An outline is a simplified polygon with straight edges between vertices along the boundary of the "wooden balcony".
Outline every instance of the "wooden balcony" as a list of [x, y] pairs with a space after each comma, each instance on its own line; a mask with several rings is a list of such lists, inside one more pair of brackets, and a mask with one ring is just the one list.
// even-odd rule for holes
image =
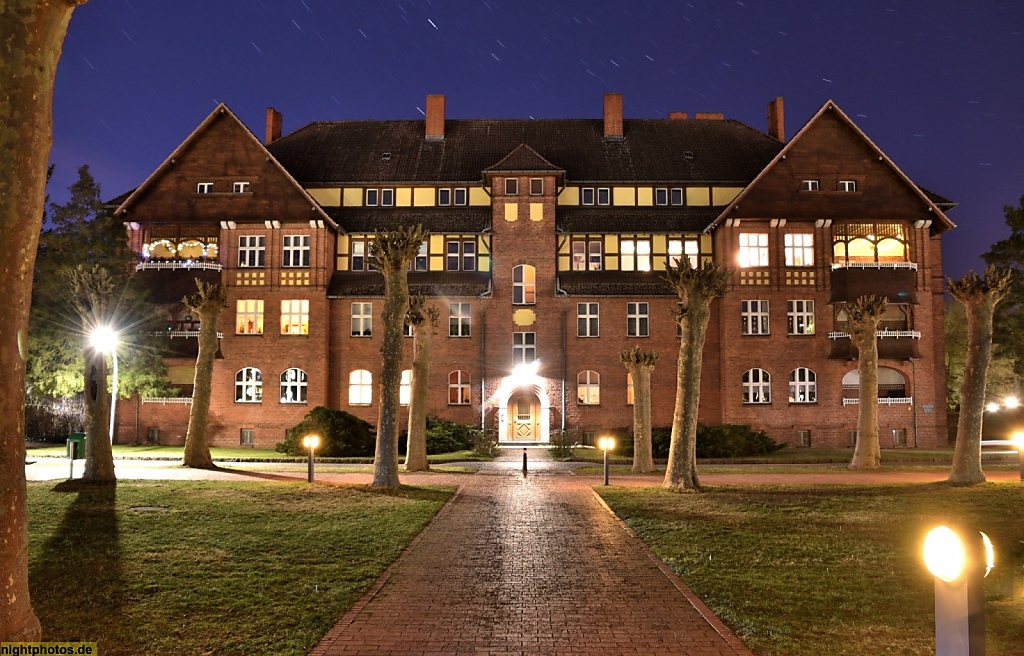
[[886, 297], [891, 303], [904, 303], [915, 304], [919, 303], [916, 292], [916, 263], [878, 263], [873, 265], [866, 265], [835, 267], [831, 270], [830, 279], [831, 291], [829, 304], [852, 302], [862, 296]]

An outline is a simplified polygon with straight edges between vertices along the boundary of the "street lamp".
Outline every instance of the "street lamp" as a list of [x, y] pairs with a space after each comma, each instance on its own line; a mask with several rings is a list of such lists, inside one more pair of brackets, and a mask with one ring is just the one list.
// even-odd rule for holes
[[615, 440], [611, 437], [603, 437], [599, 439], [599, 446], [603, 451], [603, 466], [604, 480], [603, 485], [608, 486], [609, 484], [609, 451], [614, 449], [615, 445]]
[[118, 334], [111, 326], [99, 326], [94, 329], [90, 335], [90, 344], [96, 350], [102, 353], [112, 355], [113, 365], [112, 393], [109, 424], [109, 435], [111, 444], [113, 444], [116, 412], [116, 404], [118, 385], [118, 360], [117, 356]]
[[931, 530], [925, 538], [923, 553], [925, 564], [935, 578], [935, 606], [936, 656], [983, 656], [985, 651], [984, 603], [985, 599], [983, 580], [994, 565], [994, 550], [988, 536], [978, 531], [956, 531], [944, 525]]
[[303, 446], [308, 449], [308, 474], [307, 481], [312, 483], [314, 479], [314, 451], [319, 446], [320, 438], [316, 433], [303, 437]]
[[1024, 481], [1024, 432], [1018, 431], [1012, 435], [1011, 440], [1017, 449], [1019, 462], [1020, 474], [1020, 480]]

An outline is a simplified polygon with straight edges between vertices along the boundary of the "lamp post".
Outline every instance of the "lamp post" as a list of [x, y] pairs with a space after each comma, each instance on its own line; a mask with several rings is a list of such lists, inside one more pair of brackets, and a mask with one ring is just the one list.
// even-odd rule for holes
[[116, 404], [118, 385], [118, 359], [117, 355], [118, 335], [116, 331], [109, 326], [99, 326], [93, 330], [90, 336], [90, 343], [94, 349], [104, 354], [111, 353], [113, 362], [113, 374], [111, 402], [109, 424], [109, 436], [111, 444], [113, 444], [116, 413]]
[[1018, 452], [1018, 456], [1020, 473], [1020, 480], [1024, 481], [1024, 432], [1017, 431], [1012, 435], [1011, 439]]
[[984, 604], [985, 600], [983, 580], [994, 565], [994, 553], [991, 541], [984, 533], [968, 530], [955, 531], [947, 526], [940, 526], [927, 533], [923, 553], [926, 566], [935, 578], [935, 606], [936, 656], [985, 656]]
[[314, 479], [314, 450], [319, 446], [320, 437], [314, 433], [303, 437], [303, 446], [308, 449], [308, 472], [307, 481], [312, 483]]
[[609, 484], [609, 451], [615, 448], [615, 440], [611, 437], [603, 437], [599, 439], [599, 446], [603, 451], [603, 470], [604, 478], [603, 485], [608, 486]]

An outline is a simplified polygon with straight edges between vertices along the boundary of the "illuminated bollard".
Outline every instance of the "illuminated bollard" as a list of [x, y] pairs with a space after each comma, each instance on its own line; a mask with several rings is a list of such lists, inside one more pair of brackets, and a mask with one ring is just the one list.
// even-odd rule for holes
[[613, 437], [603, 437], [599, 439], [599, 446], [603, 451], [603, 469], [604, 479], [603, 484], [608, 487], [609, 483], [609, 451], [614, 449], [615, 441]]
[[526, 475], [528, 470], [527, 450], [524, 446], [523, 451], [522, 471], [523, 475]]
[[941, 525], [929, 532], [924, 543], [924, 558], [926, 566], [935, 577], [936, 656], [985, 656], [984, 579], [993, 566], [994, 554], [991, 542], [984, 533], [968, 530], [958, 532]]
[[314, 434], [303, 437], [303, 446], [308, 449], [308, 472], [307, 481], [312, 483], [314, 479], [314, 450], [318, 447], [320, 438]]

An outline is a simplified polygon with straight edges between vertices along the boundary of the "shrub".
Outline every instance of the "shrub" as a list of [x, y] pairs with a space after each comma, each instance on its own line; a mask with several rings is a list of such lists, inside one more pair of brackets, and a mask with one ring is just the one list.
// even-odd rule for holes
[[775, 442], [766, 432], [752, 430], [749, 425], [725, 424], [706, 426], [701, 423], [698, 427], [696, 444], [697, 458], [727, 458], [763, 455], [782, 449], [786, 445]]
[[652, 446], [653, 458], [658, 459], [667, 459], [669, 455], [671, 440], [671, 428], [652, 428]]
[[549, 447], [550, 445], [549, 453], [552, 458], [561, 459], [565, 459], [569, 458], [573, 455], [572, 446], [580, 441], [580, 437], [579, 432], [575, 429], [567, 430], [552, 430]]
[[464, 450], [474, 449], [474, 441], [480, 431], [473, 427], [428, 416], [426, 424], [426, 443], [428, 455], [447, 453]]
[[476, 431], [473, 437], [473, 455], [480, 457], [487, 457], [491, 458], [496, 457], [500, 454], [501, 450], [498, 446], [498, 442], [495, 431]]
[[292, 455], [305, 455], [307, 451], [302, 444], [302, 438], [312, 433], [318, 434], [321, 438], [321, 445], [317, 451], [318, 455], [328, 457], [373, 457], [376, 444], [376, 433], [373, 425], [344, 411], [320, 406], [311, 410], [299, 424], [288, 430], [286, 442], [276, 444], [275, 451]]
[[63, 443], [72, 432], [84, 432], [84, 398], [82, 393], [72, 397], [62, 398], [52, 398], [26, 399], [25, 410], [25, 436], [27, 440], [32, 441]]

